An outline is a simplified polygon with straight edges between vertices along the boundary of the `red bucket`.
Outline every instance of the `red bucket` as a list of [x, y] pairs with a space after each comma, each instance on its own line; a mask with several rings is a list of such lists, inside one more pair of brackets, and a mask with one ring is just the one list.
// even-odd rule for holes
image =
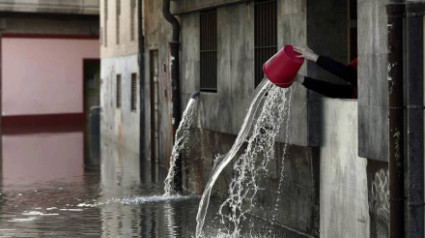
[[265, 75], [271, 82], [280, 87], [285, 88], [291, 86], [292, 82], [303, 63], [305, 59], [296, 56], [301, 54], [294, 51], [293, 46], [289, 45], [286, 45], [278, 52], [266, 62], [264, 63], [263, 67], [263, 71]]

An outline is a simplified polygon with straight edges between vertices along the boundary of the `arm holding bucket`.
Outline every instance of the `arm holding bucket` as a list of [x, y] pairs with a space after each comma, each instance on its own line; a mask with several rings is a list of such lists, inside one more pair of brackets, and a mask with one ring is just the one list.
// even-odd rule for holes
[[341, 78], [349, 83], [354, 86], [357, 86], [357, 70], [353, 67], [350, 65], [345, 65], [338, 62], [328, 57], [323, 56], [319, 56], [317, 61], [316, 62], [317, 65], [330, 72]]
[[307, 77], [298, 74], [295, 79], [296, 81], [300, 83], [308, 89], [316, 92], [328, 97], [335, 98], [353, 98], [356, 91], [355, 87], [351, 85], [346, 85], [336, 84]]
[[342, 85], [340, 84], [336, 84], [307, 77], [298, 74], [294, 79], [294, 81], [298, 82], [305, 86], [306, 88], [314, 91], [326, 96], [334, 98], [357, 98], [357, 69], [356, 67], [357, 63], [356, 59], [355, 65], [349, 64], [351, 65], [345, 65], [338, 62], [328, 57], [318, 55], [314, 51], [307, 47], [294, 47], [294, 51], [300, 54], [296, 57], [304, 58], [311, 61], [315, 62], [319, 66], [324, 69], [348, 82], [349, 84]]
[[353, 91], [355, 91], [355, 87], [350, 85], [343, 85], [330, 83], [325, 81], [317, 80], [312, 78], [306, 77], [300, 74], [296, 74], [298, 75], [293, 79], [304, 86], [308, 89], [316, 92], [328, 97], [335, 98], [352, 98], [353, 96]]
[[357, 69], [350, 65], [345, 65], [325, 56], [320, 56], [314, 52], [314, 51], [307, 47], [302, 47], [294, 46], [294, 51], [300, 54], [296, 57], [304, 58], [311, 61], [315, 62], [317, 65], [331, 73], [341, 78], [349, 83], [354, 86], [357, 86]]

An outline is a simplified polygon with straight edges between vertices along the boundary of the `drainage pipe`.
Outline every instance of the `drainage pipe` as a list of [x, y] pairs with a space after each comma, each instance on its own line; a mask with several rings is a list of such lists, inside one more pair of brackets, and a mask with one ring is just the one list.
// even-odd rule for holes
[[144, 88], [145, 80], [145, 74], [144, 45], [143, 22], [143, 0], [138, 0], [138, 36], [139, 54], [138, 59], [139, 57], [139, 88], [140, 92], [139, 96], [140, 106], [140, 120], [139, 127], [140, 125], [139, 149], [140, 153], [139, 154], [139, 159], [141, 167], [144, 163], [145, 157], [145, 133], [146, 129], [145, 118], [145, 86]]
[[169, 43], [170, 53], [170, 67], [171, 75], [172, 97], [172, 111], [173, 143], [174, 141], [176, 132], [181, 119], [180, 110], [180, 93], [179, 86], [180, 88], [179, 71], [179, 50], [180, 44], [179, 40], [180, 36], [180, 26], [178, 21], [175, 16], [171, 14], [170, 9], [170, 0], [163, 0], [163, 14], [166, 20], [172, 24], [172, 38]]
[[[177, 131], [181, 118], [180, 107], [180, 89], [179, 70], [179, 66], [180, 30], [180, 26], [178, 21], [176, 17], [170, 13], [170, 0], [163, 0], [163, 15], [166, 20], [171, 23], [172, 27], [172, 38], [169, 43], [170, 53], [169, 65], [171, 73], [172, 99], [172, 115], [173, 145], [175, 142], [175, 135]], [[182, 191], [182, 160], [180, 155], [176, 159], [175, 169], [176, 173], [174, 179], [175, 191]]]
[[404, 145], [403, 98], [403, 19], [405, 6], [403, 2], [393, 2], [388, 4], [386, 8], [388, 17], [388, 48], [389, 52], [388, 57], [389, 64], [388, 69], [389, 117], [389, 175], [390, 183], [389, 187], [390, 193], [390, 238], [397, 238], [404, 237], [404, 154], [403, 149]]
[[425, 4], [424, 2], [406, 2], [406, 29], [407, 63], [406, 71], [407, 99], [407, 144], [408, 182], [407, 197], [408, 201], [407, 212], [407, 237], [412, 238], [424, 238], [424, 141], [424, 107], [423, 70], [424, 58], [423, 49], [424, 39], [423, 35]]

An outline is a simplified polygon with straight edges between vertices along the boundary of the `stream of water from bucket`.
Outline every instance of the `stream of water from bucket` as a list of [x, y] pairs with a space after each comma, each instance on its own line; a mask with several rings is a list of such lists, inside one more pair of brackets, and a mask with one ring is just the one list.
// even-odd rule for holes
[[188, 103], [183, 113], [181, 121], [179, 126], [176, 132], [175, 139], [175, 143], [173, 147], [171, 156], [170, 161], [170, 165], [167, 176], [164, 182], [165, 183], [164, 190], [164, 196], [169, 196], [174, 193], [173, 186], [175, 174], [176, 165], [176, 161], [182, 150], [186, 147], [189, 140], [190, 134], [190, 128], [197, 122], [196, 118], [197, 114], [197, 100], [192, 98], [191, 98]]
[[282, 186], [285, 178], [284, 167], [284, 163], [288, 147], [288, 144], [290, 144], [289, 137], [289, 132], [288, 134], [289, 128], [290, 107], [291, 101], [291, 93], [288, 100], [288, 105], [287, 118], [285, 126], [285, 142], [283, 150], [283, 155], [281, 159], [281, 167], [279, 179], [278, 190], [277, 190], [274, 208], [272, 215], [271, 222], [275, 223], [277, 213], [279, 209], [280, 200], [282, 192]]
[[[202, 231], [210, 199], [211, 191], [217, 179], [226, 166], [236, 157], [241, 148], [246, 146], [245, 150], [238, 158], [234, 164], [234, 170], [236, 175], [230, 183], [228, 198], [224, 201], [219, 210], [221, 217], [221, 222], [225, 227], [226, 237], [240, 237], [241, 222], [245, 219], [245, 214], [252, 209], [253, 204], [253, 200], [259, 188], [257, 180], [259, 174], [267, 171], [267, 166], [269, 162], [273, 157], [274, 149], [274, 143], [279, 132], [280, 126], [289, 119], [289, 109], [290, 89], [284, 89], [276, 87], [266, 79], [258, 87], [250, 106], [240, 131], [231, 149], [213, 170], [206, 186], [198, 208], [196, 234], [196, 238], [202, 237]], [[225, 207], [229, 208], [229, 212], [225, 212]]]

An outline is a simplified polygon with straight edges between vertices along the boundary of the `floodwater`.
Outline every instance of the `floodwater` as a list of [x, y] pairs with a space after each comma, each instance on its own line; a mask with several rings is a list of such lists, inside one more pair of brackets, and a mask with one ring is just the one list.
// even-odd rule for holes
[[76, 130], [65, 131], [45, 127], [46, 131], [21, 131], [2, 135], [2, 168], [0, 204], [0, 237], [190, 237], [195, 227], [194, 219], [198, 202], [196, 197], [161, 198], [163, 191], [163, 179], [159, 170], [156, 174], [149, 171], [141, 176], [139, 159], [137, 155], [116, 146], [112, 143], [101, 142], [101, 165], [92, 164], [90, 160], [84, 160], [84, 132]]
[[[162, 197], [166, 172], [158, 168], [152, 170], [149, 159], [146, 165], [139, 163], [138, 155], [118, 146], [112, 142], [102, 139], [100, 165], [98, 159], [84, 158], [84, 134], [82, 130], [70, 129], [46, 128], [42, 130], [30, 131], [22, 130], [4, 134], [2, 138], [2, 151], [0, 187], [0, 237], [156, 237], [160, 238], [175, 237], [194, 237], [196, 226], [196, 215], [200, 197], [192, 196]], [[212, 202], [211, 211], [206, 219], [205, 237], [227, 237], [221, 228], [217, 213], [219, 203]], [[244, 233], [269, 234], [252, 237], [282, 237], [273, 229], [260, 221], [255, 221]]]

